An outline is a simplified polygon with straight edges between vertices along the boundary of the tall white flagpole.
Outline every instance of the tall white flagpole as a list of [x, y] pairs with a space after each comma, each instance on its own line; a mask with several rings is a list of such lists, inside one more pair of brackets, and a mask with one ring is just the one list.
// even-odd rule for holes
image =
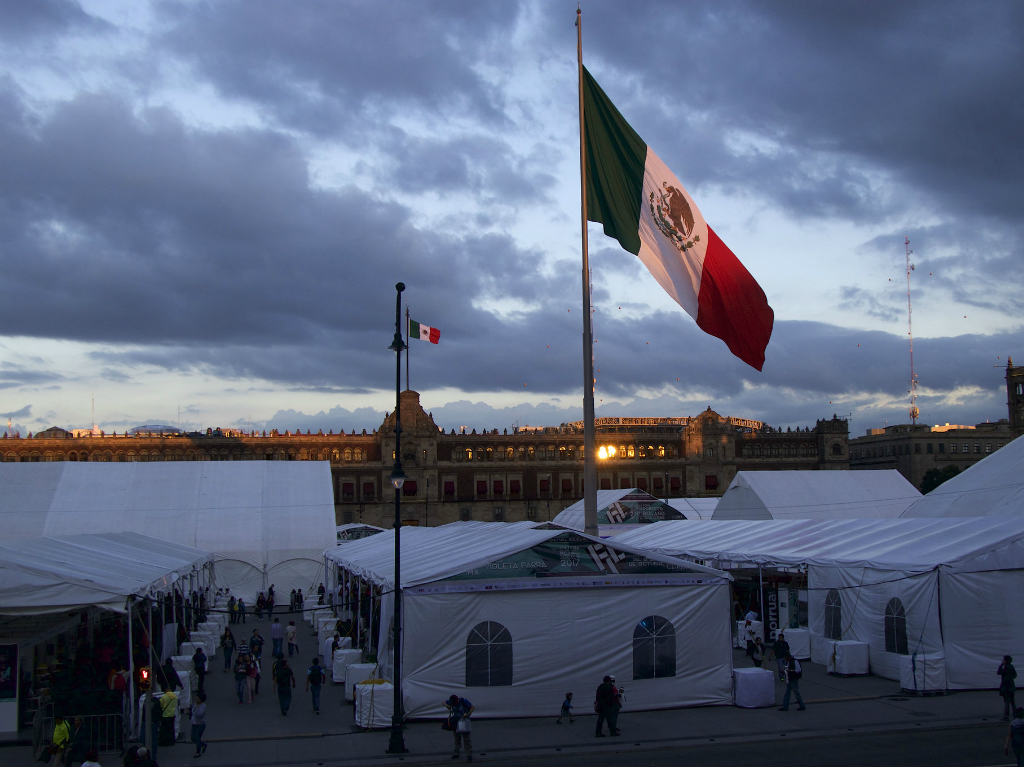
[[577, 35], [578, 80], [580, 141], [582, 270], [583, 326], [583, 375], [584, 379], [583, 402], [584, 444], [584, 532], [589, 535], [597, 536], [596, 468], [593, 353], [591, 310], [591, 292], [588, 250], [586, 182], [586, 155], [583, 88], [582, 42], [582, 10], [578, 6], [576, 19]]

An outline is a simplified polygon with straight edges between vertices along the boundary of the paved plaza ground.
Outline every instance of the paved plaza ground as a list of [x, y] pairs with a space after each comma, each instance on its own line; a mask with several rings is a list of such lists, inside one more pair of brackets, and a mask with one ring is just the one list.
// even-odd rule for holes
[[[474, 761], [556, 763], [571, 755], [589, 755], [592, 764], [603, 764], [608, 757], [624, 749], [657, 751], [676, 746], [682, 749], [789, 738], [844, 737], [860, 734], [939, 731], [987, 727], [998, 734], [1002, 702], [995, 691], [971, 691], [919, 696], [902, 692], [897, 682], [872, 676], [842, 677], [826, 674], [823, 667], [807, 662], [801, 686], [808, 710], [780, 712], [775, 706], [756, 709], [721, 706], [648, 712], [630, 711], [628, 704], [620, 716], [621, 738], [594, 738], [594, 715], [579, 716], [574, 724], [555, 724], [560, 700], [540, 702], [537, 718], [491, 720], [479, 717], [474, 723]], [[258, 698], [254, 704], [237, 704], [231, 673], [224, 673], [220, 656], [212, 660], [208, 679], [208, 752], [195, 760], [190, 742], [158, 749], [161, 767], [188, 765], [388, 764], [401, 763], [429, 764], [447, 760], [452, 750], [452, 736], [437, 721], [410, 723], [403, 729], [408, 755], [388, 755], [389, 730], [363, 731], [354, 725], [353, 706], [344, 700], [343, 685], [325, 684], [319, 716], [314, 715], [309, 694], [303, 691], [305, 670], [314, 654], [314, 639], [308, 623], [300, 622], [300, 653], [293, 665], [298, 681], [289, 717], [282, 717], [267, 668]], [[1, 765], [31, 765], [30, 748], [22, 746], [0, 747]], [[576, 691], [580, 711], [587, 711], [593, 690]], [[106, 767], [120, 764], [120, 754], [104, 753], [100, 761]], [[1009, 764], [999, 748], [994, 748], [989, 764]], [[737, 667], [751, 665], [741, 650], [734, 653]], [[594, 687], [600, 682], [601, 670], [595, 670]], [[776, 693], [780, 701], [784, 686], [778, 683]], [[282, 623], [294, 617], [281, 615]]]

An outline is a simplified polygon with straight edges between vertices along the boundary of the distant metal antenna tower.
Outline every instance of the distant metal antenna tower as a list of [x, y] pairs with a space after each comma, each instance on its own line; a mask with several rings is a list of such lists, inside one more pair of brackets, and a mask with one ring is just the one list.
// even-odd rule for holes
[[918, 379], [914, 368], [912, 320], [911, 285], [911, 274], [914, 270], [914, 264], [909, 260], [912, 253], [909, 238], [905, 236], [905, 246], [907, 293], [908, 317], [909, 358], [910, 366], [910, 403], [909, 414], [915, 426], [920, 413], [916, 403]]

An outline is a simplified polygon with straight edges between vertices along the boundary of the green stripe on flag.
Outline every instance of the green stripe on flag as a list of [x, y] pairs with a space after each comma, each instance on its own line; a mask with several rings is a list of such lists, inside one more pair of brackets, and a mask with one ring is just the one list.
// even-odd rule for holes
[[624, 249], [638, 255], [640, 248], [639, 225], [647, 145], [625, 120], [584, 66], [583, 73], [587, 219], [603, 224], [605, 234], [618, 240]]

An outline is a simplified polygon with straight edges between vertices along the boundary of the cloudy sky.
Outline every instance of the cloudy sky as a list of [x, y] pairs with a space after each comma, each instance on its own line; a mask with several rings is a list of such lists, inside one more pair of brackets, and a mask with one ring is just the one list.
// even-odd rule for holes
[[[402, 279], [412, 318], [441, 329], [439, 346], [413, 341], [410, 383], [444, 428], [556, 424], [582, 415], [581, 292], [575, 0], [393, 0], [389, 2], [18, 0], [5, 4], [0, 31], [0, 410], [16, 431], [88, 426], [93, 417], [108, 432], [147, 423], [292, 429], [374, 429], [394, 402], [394, 284]], [[685, 184], [709, 222], [763, 286], [777, 318], [762, 373], [745, 366], [666, 297], [636, 259], [590, 225], [598, 415], [693, 415], [705, 409], [797, 427], [835, 413], [852, 418], [851, 432], [907, 420], [909, 367], [904, 237], [911, 240], [914, 354], [922, 422], [968, 424], [1007, 417], [1002, 369], [1009, 354], [1024, 360], [1021, 191], [1024, 187], [1024, 5], [1018, 2], [704, 2], [583, 0], [584, 59], [591, 72], [638, 132]]]

